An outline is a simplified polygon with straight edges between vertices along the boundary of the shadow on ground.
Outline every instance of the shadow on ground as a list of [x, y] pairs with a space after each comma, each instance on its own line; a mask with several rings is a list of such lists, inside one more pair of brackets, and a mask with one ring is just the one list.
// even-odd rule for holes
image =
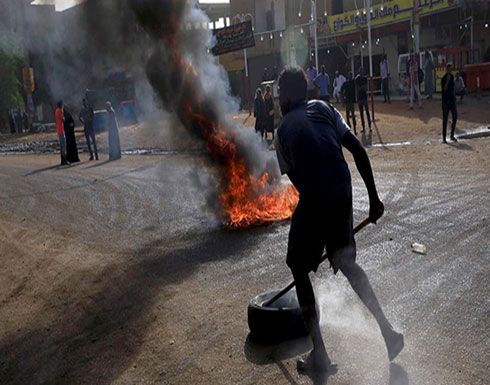
[[[117, 378], [128, 368], [141, 346], [148, 328], [155, 320], [151, 313], [154, 296], [167, 292], [166, 286], [177, 283], [193, 275], [201, 264], [231, 258], [239, 258], [247, 254], [239, 251], [253, 247], [258, 233], [269, 230], [260, 228], [244, 232], [217, 231], [203, 235], [197, 240], [159, 240], [149, 243], [142, 248], [129, 250], [122, 261], [94, 274], [90, 270], [78, 271], [53, 287], [52, 292], [45, 299], [44, 310], [49, 314], [55, 314], [49, 323], [42, 325], [37, 320], [23, 329], [19, 329], [0, 342], [0, 376], [2, 384], [95, 384], [110, 383]], [[173, 295], [170, 288], [167, 293], [166, 300]]]
[[395, 363], [391, 363], [390, 366], [390, 374], [389, 385], [409, 385], [409, 381], [407, 372], [404, 369], [401, 365]]

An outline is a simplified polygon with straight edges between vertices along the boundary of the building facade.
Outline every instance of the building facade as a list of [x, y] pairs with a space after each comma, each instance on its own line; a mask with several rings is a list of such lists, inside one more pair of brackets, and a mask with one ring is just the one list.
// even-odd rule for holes
[[[306, 67], [310, 61], [315, 62], [313, 31], [316, 26], [318, 39], [318, 65], [324, 65], [331, 77], [337, 69], [346, 75], [348, 71], [357, 72], [362, 65], [369, 73], [367, 16], [368, 10], [366, 0], [230, 0], [229, 14], [233, 23], [235, 14], [253, 22], [256, 46], [247, 50], [248, 64], [252, 91], [260, 85], [265, 67], [270, 72], [278, 71], [286, 65], [298, 65]], [[405, 63], [401, 57], [415, 47], [418, 23], [420, 53], [429, 50], [440, 67], [450, 61], [458, 68], [470, 62], [476, 63], [490, 59], [490, 0], [372, 0], [371, 26], [374, 87], [375, 92], [380, 91], [379, 64], [385, 54], [389, 60], [392, 92], [399, 89], [404, 77], [398, 74], [404, 71]], [[220, 61], [228, 71], [234, 92], [244, 98], [244, 54], [240, 51], [218, 57]], [[316, 6], [316, 23], [313, 22], [312, 6]]]

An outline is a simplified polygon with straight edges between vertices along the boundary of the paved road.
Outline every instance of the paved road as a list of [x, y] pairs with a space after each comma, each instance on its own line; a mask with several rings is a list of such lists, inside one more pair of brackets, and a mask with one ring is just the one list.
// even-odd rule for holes
[[[248, 301], [258, 293], [287, 284], [291, 278], [284, 262], [289, 223], [278, 223], [260, 228], [231, 232], [222, 228], [209, 212], [210, 202], [202, 169], [207, 161], [201, 155], [129, 156], [118, 162], [84, 164], [62, 169], [55, 167], [56, 156], [0, 156], [0, 231], [2, 238], [0, 292], [0, 383], [9, 383], [288, 384], [311, 383], [296, 373], [294, 355], [310, 347], [304, 339], [276, 346], [262, 347], [249, 342], [246, 311]], [[378, 225], [371, 225], [357, 235], [358, 261], [365, 268], [390, 320], [405, 333], [406, 348], [391, 366], [377, 327], [340, 273], [334, 277], [325, 265], [314, 278], [322, 314], [322, 328], [330, 355], [338, 364], [338, 373], [328, 378], [328, 384], [490, 384], [490, 172], [487, 165], [490, 149], [488, 138], [452, 146], [432, 145], [370, 150], [379, 190], [387, 212]], [[362, 220], [368, 211], [366, 194], [358, 174], [353, 172], [355, 222]], [[412, 242], [427, 244], [427, 255], [415, 254], [409, 249]]]

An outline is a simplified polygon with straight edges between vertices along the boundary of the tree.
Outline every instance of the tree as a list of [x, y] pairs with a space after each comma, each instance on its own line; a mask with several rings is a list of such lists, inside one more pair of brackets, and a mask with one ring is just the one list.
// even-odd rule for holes
[[0, 129], [8, 126], [6, 111], [11, 109], [20, 108], [24, 106], [22, 79], [22, 75], [23, 59], [13, 55], [9, 55], [4, 50], [0, 48]]

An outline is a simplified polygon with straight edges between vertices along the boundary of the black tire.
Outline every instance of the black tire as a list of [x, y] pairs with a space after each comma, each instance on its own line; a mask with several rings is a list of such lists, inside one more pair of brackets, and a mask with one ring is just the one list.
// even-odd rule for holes
[[248, 306], [248, 324], [253, 338], [257, 340], [268, 341], [275, 341], [308, 335], [298, 302], [295, 289], [289, 292], [269, 306], [263, 306], [264, 302], [271, 298], [279, 292], [277, 290], [263, 293], [258, 295], [251, 300]]

